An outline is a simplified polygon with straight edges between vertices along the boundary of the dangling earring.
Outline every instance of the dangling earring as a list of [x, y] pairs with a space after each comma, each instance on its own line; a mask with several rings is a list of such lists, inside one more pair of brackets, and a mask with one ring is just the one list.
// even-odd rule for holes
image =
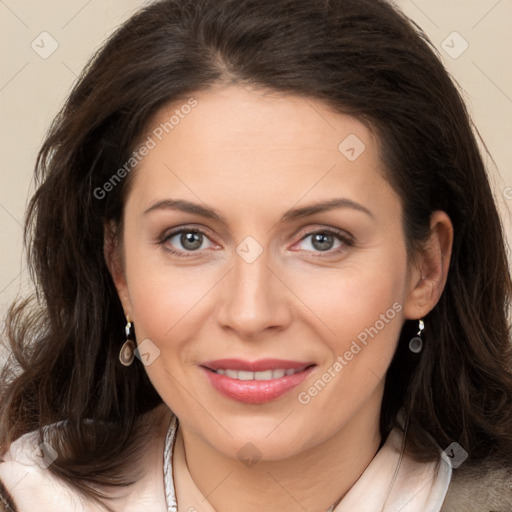
[[133, 325], [128, 316], [127, 319], [127, 323], [125, 329], [126, 336], [126, 340], [121, 349], [119, 355], [119, 359], [122, 365], [126, 366], [130, 366], [134, 361], [135, 353], [136, 346], [133, 340], [134, 337], [133, 332]]
[[421, 318], [419, 321], [419, 331], [418, 331], [416, 336], [411, 339], [409, 343], [409, 350], [412, 352], [417, 354], [421, 352], [423, 347], [422, 333], [424, 329], [424, 322]]

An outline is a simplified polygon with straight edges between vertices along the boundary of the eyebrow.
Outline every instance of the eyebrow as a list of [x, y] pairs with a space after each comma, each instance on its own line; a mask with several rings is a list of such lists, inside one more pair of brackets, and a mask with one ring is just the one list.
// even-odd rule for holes
[[[374, 214], [368, 209], [362, 205], [349, 199], [343, 198], [336, 198], [327, 201], [319, 202], [303, 207], [291, 209], [284, 213], [279, 222], [289, 222], [316, 214], [340, 208], [351, 209], [362, 212], [375, 219]], [[194, 214], [226, 224], [225, 219], [214, 209], [196, 203], [181, 199], [165, 199], [156, 202], [144, 211], [144, 215], [156, 210], [167, 209], [183, 211], [184, 212]]]

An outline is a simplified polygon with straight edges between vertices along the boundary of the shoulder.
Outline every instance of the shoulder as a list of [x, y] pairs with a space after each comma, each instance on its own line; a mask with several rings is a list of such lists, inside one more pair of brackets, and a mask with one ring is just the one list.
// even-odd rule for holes
[[508, 464], [494, 460], [487, 460], [476, 463], [465, 463], [453, 470], [451, 482], [441, 512], [510, 512], [512, 508], [512, 461]]
[[[38, 433], [32, 432], [24, 435], [12, 443], [7, 453], [0, 457], [0, 512], [31, 512], [35, 510], [41, 512], [103, 512], [99, 505], [86, 498], [75, 488], [54, 475], [48, 468], [58, 457], [58, 453], [47, 443], [40, 443]], [[147, 437], [138, 460], [138, 469], [142, 469], [142, 475], [132, 486], [110, 490], [106, 493], [114, 499], [115, 509], [127, 512], [139, 512], [149, 510], [153, 512], [164, 512], [162, 472], [163, 456], [165, 435], [173, 415], [167, 407], [160, 407], [140, 419], [141, 426], [148, 427], [144, 430]]]
[[49, 445], [45, 446], [39, 445], [38, 436], [36, 432], [26, 434], [14, 442], [7, 453], [0, 460], [0, 488], [4, 487], [2, 498], [4, 502], [8, 504], [9, 508], [4, 504], [7, 510], [22, 512], [30, 510], [37, 510], [41, 512], [52, 511], [52, 512], [67, 511], [71, 512], [84, 510], [81, 498], [47, 469], [52, 461], [53, 454]]

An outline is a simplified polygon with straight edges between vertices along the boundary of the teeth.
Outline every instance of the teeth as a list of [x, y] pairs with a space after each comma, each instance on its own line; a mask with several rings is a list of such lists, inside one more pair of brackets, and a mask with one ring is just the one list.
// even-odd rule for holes
[[246, 371], [240, 371], [228, 369], [219, 369], [215, 372], [233, 379], [245, 381], [252, 380], [258, 380], [263, 381], [281, 378], [285, 376], [293, 375], [300, 370], [288, 369], [280, 369], [261, 371], [256, 372]]
[[257, 380], [271, 380], [273, 377], [272, 372], [273, 374], [272, 370], [266, 370], [268, 371], [264, 371], [254, 372], [254, 379]]

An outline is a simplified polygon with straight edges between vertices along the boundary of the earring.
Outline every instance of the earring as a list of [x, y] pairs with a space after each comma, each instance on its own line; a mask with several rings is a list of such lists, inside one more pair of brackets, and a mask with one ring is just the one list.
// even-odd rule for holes
[[424, 322], [421, 318], [419, 321], [419, 331], [418, 331], [416, 336], [411, 339], [409, 343], [409, 350], [414, 353], [417, 354], [421, 352], [423, 347], [423, 342], [422, 335], [424, 328]]
[[133, 332], [133, 325], [131, 321], [127, 317], [127, 323], [125, 329], [126, 336], [126, 340], [121, 349], [119, 355], [119, 359], [122, 365], [126, 366], [130, 366], [134, 361], [135, 353], [136, 346], [133, 340], [134, 337]]

